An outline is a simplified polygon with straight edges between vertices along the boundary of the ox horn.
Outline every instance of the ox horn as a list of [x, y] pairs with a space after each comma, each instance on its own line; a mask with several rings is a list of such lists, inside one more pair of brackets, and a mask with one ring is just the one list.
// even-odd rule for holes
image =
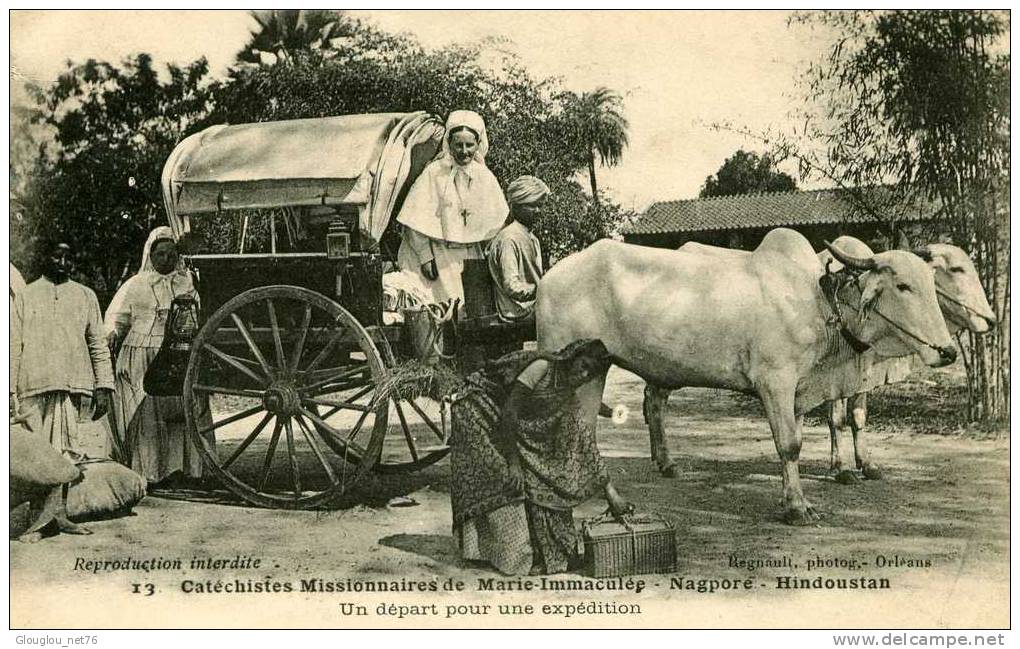
[[847, 267], [856, 270], [866, 271], [872, 270], [876, 267], [876, 263], [873, 257], [863, 258], [848, 255], [829, 242], [825, 240], [824, 245], [835, 258]]
[[920, 246], [920, 247], [913, 248], [911, 252], [922, 259], [926, 262], [931, 262], [933, 257], [931, 250], [928, 246]]

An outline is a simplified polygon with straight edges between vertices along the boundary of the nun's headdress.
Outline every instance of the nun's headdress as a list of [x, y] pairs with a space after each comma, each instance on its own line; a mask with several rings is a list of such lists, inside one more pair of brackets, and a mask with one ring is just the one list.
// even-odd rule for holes
[[450, 136], [454, 130], [460, 127], [465, 127], [471, 130], [478, 139], [478, 147], [475, 154], [475, 160], [483, 164], [489, 148], [489, 143], [484, 120], [478, 113], [468, 110], [457, 110], [450, 113], [446, 123], [442, 149], [444, 156], [451, 156], [449, 145]]

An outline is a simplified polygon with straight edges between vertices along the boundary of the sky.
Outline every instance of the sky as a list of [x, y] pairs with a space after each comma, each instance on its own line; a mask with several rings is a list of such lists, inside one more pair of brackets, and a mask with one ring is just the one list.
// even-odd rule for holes
[[[796, 80], [808, 61], [820, 57], [829, 43], [825, 35], [800, 26], [788, 27], [786, 12], [772, 11], [439, 11], [353, 11], [386, 30], [412, 32], [427, 48], [500, 36], [536, 77], [559, 77], [564, 88], [582, 93], [604, 85], [622, 94], [631, 140], [619, 167], [598, 170], [599, 184], [626, 208], [644, 210], [651, 202], [695, 197], [703, 182], [738, 148], [762, 150], [760, 142], [709, 127], [722, 121], [755, 132], [788, 127], [790, 112], [804, 102]], [[10, 20], [12, 96], [16, 101], [21, 80], [48, 83], [57, 77], [68, 59], [78, 61], [91, 57], [113, 61], [144, 50], [158, 62], [187, 62], [206, 55], [214, 74], [223, 75], [255, 24], [245, 11], [14, 11]]]

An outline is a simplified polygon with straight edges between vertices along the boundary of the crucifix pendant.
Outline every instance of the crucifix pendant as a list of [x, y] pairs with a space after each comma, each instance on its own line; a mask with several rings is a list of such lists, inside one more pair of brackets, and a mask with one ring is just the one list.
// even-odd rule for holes
[[461, 212], [462, 219], [465, 226], [469, 215], [469, 211], [466, 209], [462, 209]]

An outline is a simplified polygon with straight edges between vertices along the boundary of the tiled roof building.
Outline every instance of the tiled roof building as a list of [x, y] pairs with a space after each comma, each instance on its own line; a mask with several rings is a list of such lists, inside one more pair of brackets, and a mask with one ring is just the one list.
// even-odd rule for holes
[[[665, 247], [675, 247], [692, 240], [710, 244], [752, 249], [767, 231], [777, 227], [789, 227], [801, 232], [819, 247], [823, 238], [833, 238], [842, 234], [851, 234], [866, 241], [875, 237], [879, 230], [879, 219], [855, 209], [836, 190], [812, 190], [762, 194], [753, 194], [697, 199], [655, 202], [635, 222], [622, 229], [626, 241]], [[935, 211], [930, 204], [900, 212], [897, 223], [925, 221], [931, 219]]]

